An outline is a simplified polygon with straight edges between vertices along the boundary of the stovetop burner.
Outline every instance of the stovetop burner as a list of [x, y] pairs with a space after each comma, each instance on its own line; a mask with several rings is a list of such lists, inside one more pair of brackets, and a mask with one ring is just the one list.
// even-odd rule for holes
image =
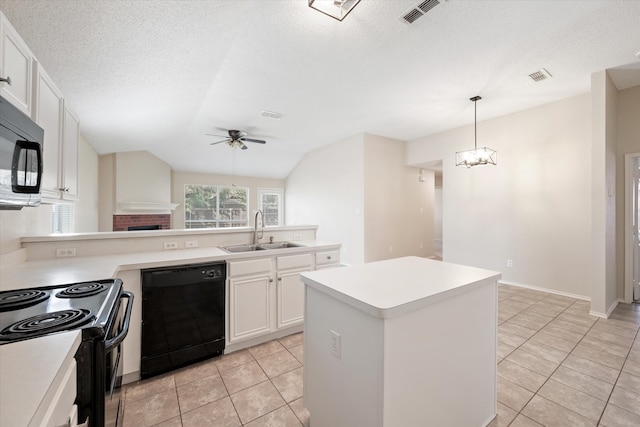
[[81, 283], [70, 286], [61, 291], [56, 294], [57, 297], [62, 298], [79, 298], [88, 296], [95, 295], [102, 292], [107, 290], [107, 288], [104, 284], [95, 282], [88, 282], [86, 283]]
[[28, 338], [54, 332], [66, 330], [71, 330], [92, 320], [93, 316], [89, 310], [81, 309], [67, 309], [38, 315], [16, 322], [0, 331], [0, 340], [10, 340]]
[[49, 298], [49, 292], [41, 290], [29, 289], [10, 291], [0, 293], [0, 312], [16, 310], [34, 305]]

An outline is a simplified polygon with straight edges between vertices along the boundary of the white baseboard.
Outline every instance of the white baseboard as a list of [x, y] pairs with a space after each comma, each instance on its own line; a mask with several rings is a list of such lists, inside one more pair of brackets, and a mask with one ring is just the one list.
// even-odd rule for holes
[[541, 291], [557, 295], [564, 296], [576, 299], [587, 301], [591, 301], [591, 298], [587, 296], [579, 295], [574, 294], [547, 288], [538, 287], [511, 281], [501, 280], [497, 283], [530, 289], [534, 290]]
[[622, 302], [618, 299], [610, 306], [606, 313], [602, 313], [593, 311], [590, 311], [589, 314], [595, 316], [607, 319], [611, 314], [617, 306], [619, 302]]

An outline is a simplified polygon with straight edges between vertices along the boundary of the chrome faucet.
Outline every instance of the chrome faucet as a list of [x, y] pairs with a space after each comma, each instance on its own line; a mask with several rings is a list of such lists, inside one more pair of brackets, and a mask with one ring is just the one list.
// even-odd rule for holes
[[[257, 244], [260, 239], [262, 239], [264, 230], [264, 215], [262, 211], [258, 210], [255, 215], [254, 222], [254, 226], [253, 245]], [[258, 216], [260, 216], [261, 222], [261, 229], [259, 233], [258, 232], [257, 227], [258, 229]]]

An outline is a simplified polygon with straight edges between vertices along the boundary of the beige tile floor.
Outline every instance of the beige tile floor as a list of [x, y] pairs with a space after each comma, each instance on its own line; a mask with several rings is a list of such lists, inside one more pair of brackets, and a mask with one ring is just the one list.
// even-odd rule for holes
[[[608, 320], [588, 315], [590, 304], [585, 301], [501, 284], [499, 292], [498, 369], [498, 416], [489, 426], [530, 426], [600, 426], [605, 427], [640, 426], [640, 305], [619, 304]], [[302, 334], [297, 334], [197, 364], [157, 377], [127, 385], [125, 389], [125, 426], [201, 427], [206, 426], [266, 426], [289, 427], [309, 426], [309, 413], [304, 409], [302, 399]]]

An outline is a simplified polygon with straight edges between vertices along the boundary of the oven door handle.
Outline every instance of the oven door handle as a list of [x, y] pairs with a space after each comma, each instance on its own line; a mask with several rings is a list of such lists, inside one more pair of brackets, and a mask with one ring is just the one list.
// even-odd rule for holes
[[127, 307], [124, 319], [124, 324], [121, 332], [116, 336], [110, 339], [105, 342], [105, 351], [109, 352], [121, 343], [127, 335], [129, 327], [134, 296], [131, 292], [125, 291], [121, 293], [120, 299], [124, 298], [128, 299]]

